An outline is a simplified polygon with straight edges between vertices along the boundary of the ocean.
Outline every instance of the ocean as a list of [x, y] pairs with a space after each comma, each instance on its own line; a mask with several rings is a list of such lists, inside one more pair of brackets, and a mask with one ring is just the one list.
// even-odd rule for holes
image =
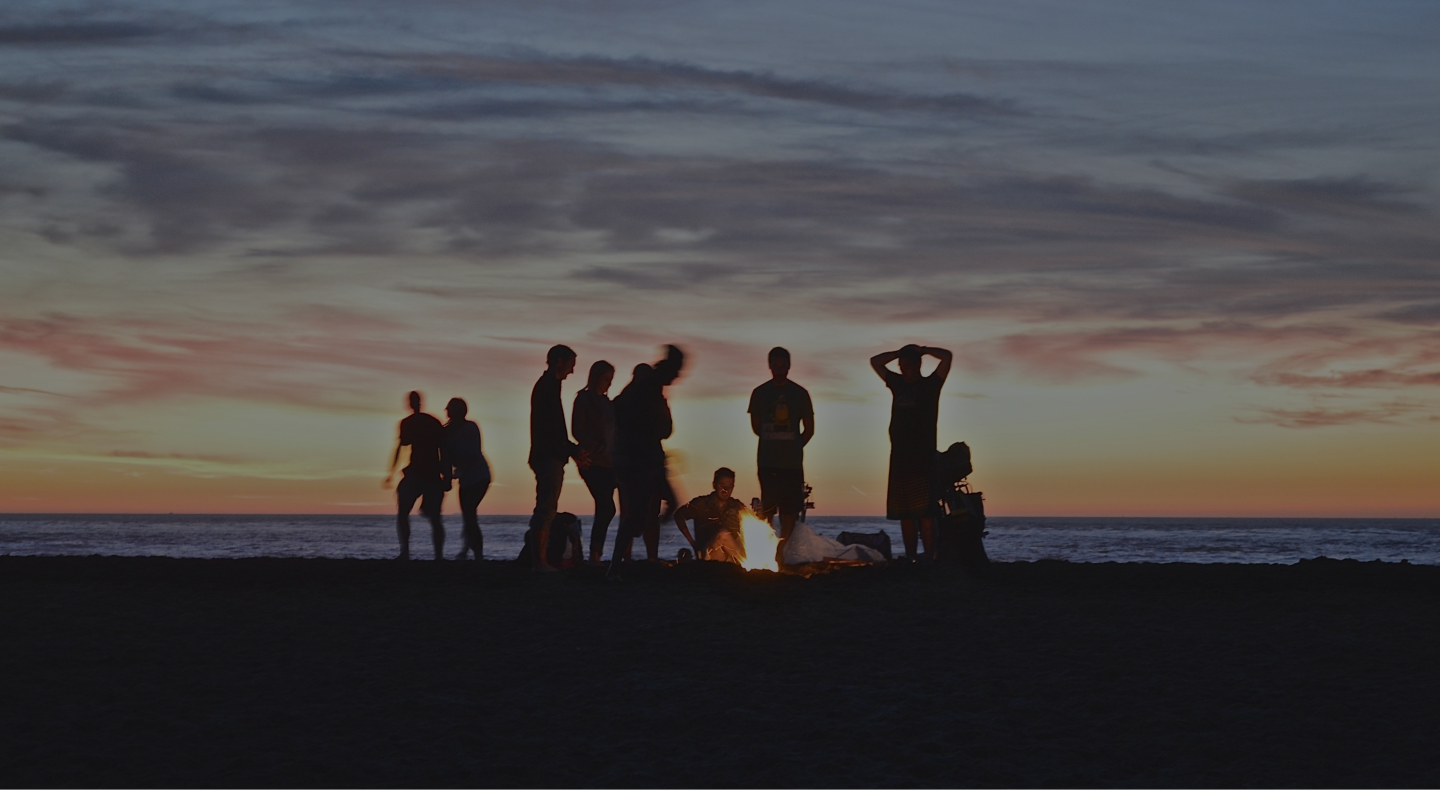
[[[1317, 557], [1440, 565], [1440, 519], [1405, 519], [990, 517], [985, 544], [991, 559], [999, 561], [1067, 560], [1077, 562], [1291, 563]], [[166, 515], [0, 514], [0, 555], [95, 555], [203, 558], [277, 557], [388, 558], [398, 553], [393, 516], [299, 515]], [[486, 559], [510, 559], [518, 555], [528, 516], [481, 516]], [[843, 531], [888, 532], [898, 554], [901, 549], [898, 524], [876, 517], [817, 516], [807, 522], [818, 533], [832, 537]], [[412, 518], [411, 556], [422, 559], [432, 556], [429, 524], [417, 515]], [[671, 560], [685, 543], [672, 523], [662, 529], [660, 556]], [[459, 516], [447, 514], [446, 557], [453, 557], [461, 545]], [[581, 515], [588, 547], [590, 518]], [[635, 541], [636, 558], [644, 555], [643, 541]], [[607, 557], [616, 527], [611, 526]]]

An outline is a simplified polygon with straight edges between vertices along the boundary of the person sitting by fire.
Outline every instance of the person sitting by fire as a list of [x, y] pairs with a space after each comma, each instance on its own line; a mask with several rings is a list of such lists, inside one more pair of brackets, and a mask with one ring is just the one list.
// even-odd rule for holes
[[[698, 559], [740, 564], [745, 556], [741, 531], [741, 518], [749, 509], [732, 496], [735, 485], [735, 472], [723, 466], [714, 473], [713, 490], [710, 494], [694, 498], [674, 512], [676, 526], [693, 548]], [[686, 521], [694, 522], [694, 535], [687, 527]]]

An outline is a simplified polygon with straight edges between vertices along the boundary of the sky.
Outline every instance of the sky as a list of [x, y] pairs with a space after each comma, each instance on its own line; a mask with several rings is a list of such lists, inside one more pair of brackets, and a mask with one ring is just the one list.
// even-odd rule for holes
[[[705, 493], [714, 467], [735, 467], [742, 499], [757, 493], [746, 397], [766, 377], [765, 351], [781, 344], [815, 402], [817, 433], [805, 462], [820, 515], [884, 514], [889, 395], [866, 360], [911, 341], [953, 350], [956, 362], [941, 403], [940, 442], [968, 441], [989, 512], [997, 515], [1440, 516], [1440, 47], [1440, 5], [1432, 2], [542, 2], [252, 2], [116, 3], [8, 2], [0, 10], [0, 512], [387, 513], [394, 500], [381, 486], [408, 390], [422, 391], [433, 414], [453, 395], [467, 399], [497, 477], [481, 513], [529, 512], [528, 395], [552, 343], [575, 347], [581, 372], [564, 383], [566, 407], [597, 358], [626, 371], [676, 342], [690, 357], [673, 388], [672, 471], [685, 496]], [[587, 515], [591, 504], [572, 466], [561, 507]]]

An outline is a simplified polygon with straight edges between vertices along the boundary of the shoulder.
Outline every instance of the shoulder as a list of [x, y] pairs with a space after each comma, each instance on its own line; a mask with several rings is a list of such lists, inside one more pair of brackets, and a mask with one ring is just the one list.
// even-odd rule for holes
[[808, 390], [794, 381], [789, 381], [787, 388], [788, 394], [801, 397], [807, 400], [811, 397]]

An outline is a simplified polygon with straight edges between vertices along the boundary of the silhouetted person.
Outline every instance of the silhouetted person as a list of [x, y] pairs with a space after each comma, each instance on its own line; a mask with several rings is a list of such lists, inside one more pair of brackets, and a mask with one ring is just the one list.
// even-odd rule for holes
[[450, 465], [444, 447], [444, 429], [437, 419], [421, 411], [421, 394], [412, 390], [407, 397], [412, 414], [400, 422], [398, 442], [383, 486], [389, 487], [403, 447], [411, 447], [409, 463], [402, 471], [402, 479], [396, 488], [397, 502], [397, 530], [401, 551], [398, 559], [409, 560], [410, 531], [409, 515], [418, 499], [422, 513], [431, 523], [435, 560], [442, 560], [445, 534], [440, 512], [445, 492], [450, 488]]
[[[933, 558], [936, 499], [934, 490], [936, 459], [938, 410], [940, 393], [951, 368], [953, 354], [947, 350], [910, 344], [896, 351], [882, 353], [871, 358], [871, 366], [892, 392], [892, 411], [889, 429], [891, 444], [887, 493], [887, 519], [900, 521], [907, 557], [914, 559], [917, 547], [916, 526], [918, 522], [927, 558]], [[930, 376], [921, 376], [921, 362], [924, 355], [936, 357], [940, 363]], [[886, 367], [893, 360], [899, 360], [899, 374]]]
[[753, 433], [758, 437], [757, 464], [764, 518], [770, 518], [778, 512], [781, 522], [780, 537], [787, 540], [805, 506], [804, 449], [815, 433], [813, 404], [807, 390], [787, 378], [791, 362], [789, 351], [777, 346], [769, 352], [768, 361], [772, 379], [756, 387], [752, 393], [748, 408]]
[[620, 562], [628, 557], [633, 538], [644, 535], [649, 561], [658, 561], [659, 511], [662, 491], [665, 484], [665, 455], [662, 442], [672, 434], [673, 422], [663, 389], [677, 378], [683, 365], [684, 356], [680, 349], [672, 345], [666, 347], [666, 358], [653, 366], [642, 364], [636, 366], [632, 380], [614, 401], [616, 422], [616, 440], [612, 458], [619, 488], [621, 513], [609, 571], [609, 578], [619, 578]]
[[[741, 532], [741, 519], [747, 508], [732, 496], [735, 485], [735, 472], [723, 466], [713, 474], [713, 493], [692, 499], [674, 512], [676, 526], [693, 548], [697, 559], [739, 563], [744, 559], [743, 538]], [[687, 520], [694, 523], [694, 535], [686, 526]]]
[[459, 482], [458, 498], [463, 520], [462, 547], [456, 559], [465, 559], [472, 549], [476, 560], [483, 560], [483, 536], [479, 527], [477, 509], [487, 492], [491, 482], [491, 471], [483, 453], [481, 432], [478, 424], [467, 419], [468, 407], [465, 401], [457, 397], [450, 400], [446, 407], [448, 420], [445, 426], [445, 445], [453, 470], [453, 478]]
[[614, 500], [617, 486], [610, 452], [615, 440], [615, 417], [614, 406], [607, 394], [613, 382], [615, 369], [609, 362], [602, 360], [594, 362], [590, 368], [586, 387], [577, 392], [572, 407], [572, 434], [576, 443], [589, 454], [590, 465], [580, 473], [594, 501], [594, 513], [590, 543], [590, 562], [598, 564], [601, 560], [605, 539], [610, 524], [617, 512]]
[[528, 462], [536, 478], [536, 504], [530, 521], [527, 542], [532, 542], [533, 566], [538, 570], [555, 570], [548, 562], [544, 548], [548, 546], [550, 526], [557, 511], [563, 483], [565, 467], [572, 456], [582, 470], [588, 466], [588, 454], [570, 441], [561, 399], [561, 382], [573, 372], [576, 362], [576, 353], [566, 345], [555, 345], [547, 353], [547, 369], [536, 382], [531, 395], [530, 429], [531, 445]]

